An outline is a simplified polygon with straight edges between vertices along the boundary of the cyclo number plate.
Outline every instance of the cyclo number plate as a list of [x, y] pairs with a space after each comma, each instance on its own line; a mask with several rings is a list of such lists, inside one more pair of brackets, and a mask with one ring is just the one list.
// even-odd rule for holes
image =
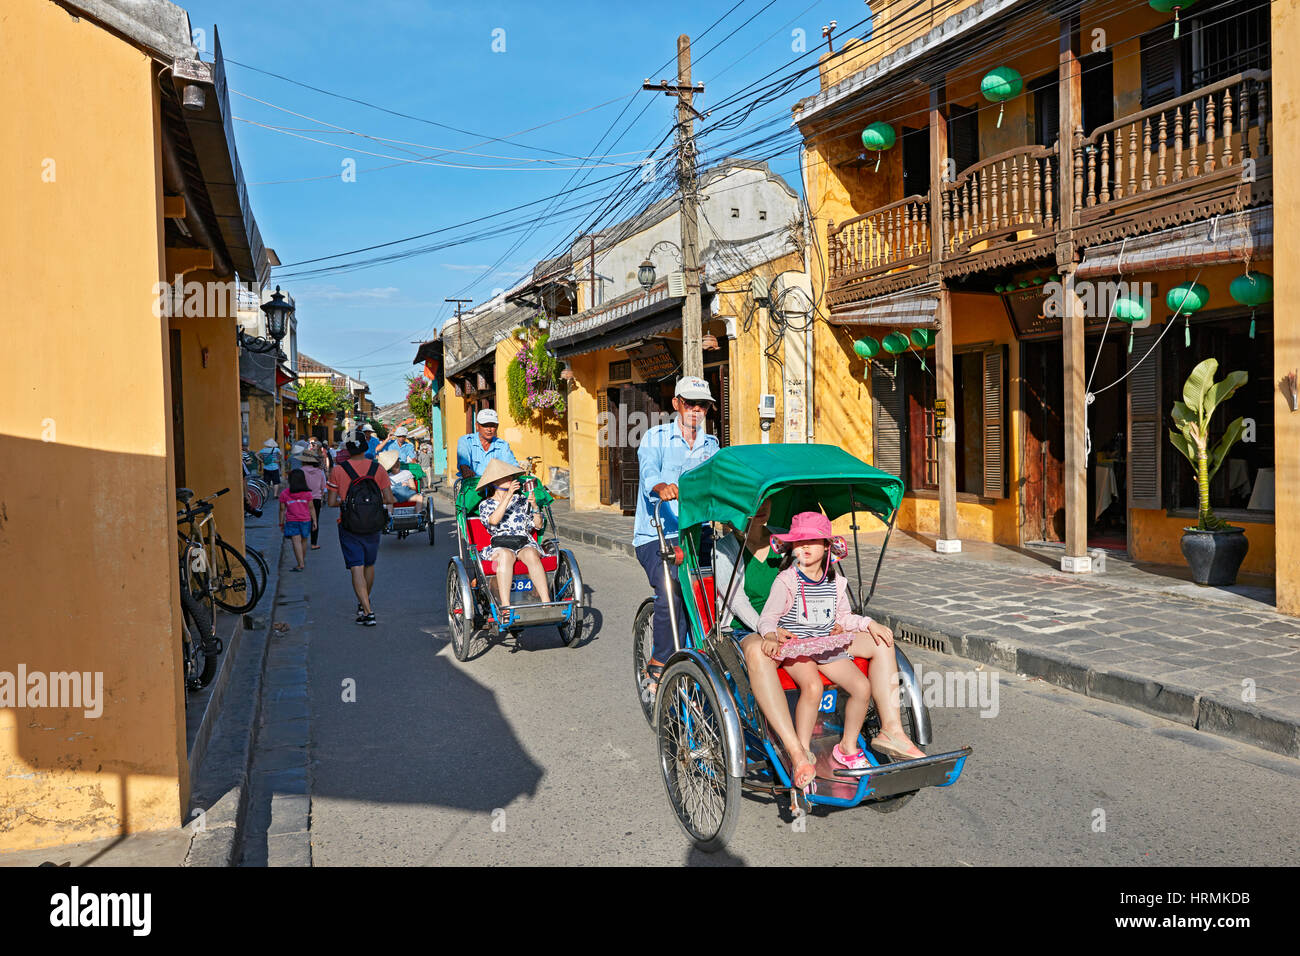
[[820, 699], [818, 711], [821, 713], [833, 713], [835, 709], [837, 698], [837, 689], [833, 688], [825, 688]]
[[522, 578], [513, 580], [511, 590], [514, 591], [533, 591], [533, 584], [530, 578]]

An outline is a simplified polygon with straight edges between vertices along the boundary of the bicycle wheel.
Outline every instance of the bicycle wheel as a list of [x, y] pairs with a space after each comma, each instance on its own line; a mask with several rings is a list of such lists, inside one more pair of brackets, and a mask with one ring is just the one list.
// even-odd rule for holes
[[180, 564], [182, 591], [187, 593], [197, 602], [206, 603], [210, 612], [209, 583], [210, 573], [206, 550], [201, 542], [178, 532], [179, 544], [178, 552]]
[[269, 567], [263, 554], [257, 549], [248, 545], [245, 550], [245, 555], [250, 559], [258, 578], [258, 603], [265, 594], [269, 572]]
[[207, 649], [211, 642], [213, 629], [212, 616], [205, 606], [181, 589], [181, 601], [183, 616], [183, 656], [187, 689], [196, 690], [207, 686], [215, 676], [217, 665], [217, 651]]
[[647, 723], [654, 727], [654, 697], [650, 691], [645, 669], [653, 654], [653, 622], [654, 598], [647, 598], [638, 610], [633, 627], [633, 654], [634, 678], [641, 709]]
[[260, 595], [255, 576], [247, 558], [218, 536], [216, 540], [213, 600], [222, 608], [233, 613], [243, 613], [254, 607]]
[[659, 708], [658, 743], [662, 776], [668, 797], [682, 829], [700, 850], [711, 853], [723, 849], [734, 831], [740, 810], [741, 779], [729, 776], [720, 705], [706, 676], [693, 661], [679, 661], [668, 669], [660, 687], [661, 703]]

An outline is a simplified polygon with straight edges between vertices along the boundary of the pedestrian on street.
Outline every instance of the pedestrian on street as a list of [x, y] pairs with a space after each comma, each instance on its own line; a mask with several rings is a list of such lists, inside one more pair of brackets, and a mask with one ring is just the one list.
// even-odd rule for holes
[[474, 478], [483, 474], [488, 461], [495, 458], [512, 465], [520, 465], [507, 441], [498, 437], [499, 419], [496, 411], [490, 408], [480, 410], [476, 416], [477, 429], [475, 433], [462, 436], [457, 443], [457, 462], [460, 475], [465, 478]]
[[368, 423], [362, 425], [362, 430], [366, 435], [367, 440], [364, 455], [365, 458], [373, 460], [377, 453], [380, 442], [373, 427]]
[[267, 439], [258, 455], [261, 462], [263, 474], [263, 480], [272, 486], [272, 491], [278, 493], [278, 487], [280, 483], [280, 472], [282, 461], [282, 454], [277, 442], [273, 439]]
[[340, 546], [358, 601], [356, 623], [372, 627], [377, 623], [370, 597], [374, 589], [375, 569], [381, 534], [387, 523], [387, 512], [383, 506], [395, 503], [387, 472], [375, 461], [365, 459], [367, 445], [366, 434], [363, 429], [356, 429], [349, 435], [346, 448], [349, 457], [331, 471], [327, 484], [329, 506], [341, 508], [338, 522]]
[[312, 505], [314, 517], [310, 538], [312, 550], [318, 550], [319, 518], [326, 491], [327, 474], [321, 466], [321, 453], [310, 447], [301, 455], [303, 464], [302, 470], [308, 486], [312, 493]]
[[279, 494], [280, 508], [280, 524], [284, 537], [290, 539], [298, 565], [290, 570], [297, 572], [305, 571], [306, 538], [315, 535], [317, 520], [312, 508], [312, 495], [302, 468], [290, 471], [288, 487]]
[[[633, 543], [638, 558], [655, 593], [653, 624], [653, 653], [647, 665], [647, 688], [654, 694], [665, 663], [673, 651], [669, 600], [676, 601], [677, 621], [687, 620], [680, 587], [674, 578], [670, 594], [665, 591], [658, 535], [651, 521], [654, 512], [653, 495], [665, 502], [658, 513], [665, 537], [671, 547], [678, 536], [677, 513], [678, 481], [682, 473], [709, 459], [719, 448], [717, 437], [706, 433], [706, 417], [714, 402], [708, 383], [697, 377], [683, 377], [676, 385], [672, 406], [677, 415], [673, 421], [647, 430], [638, 449], [639, 481]], [[706, 544], [702, 537], [701, 550], [703, 554]]]

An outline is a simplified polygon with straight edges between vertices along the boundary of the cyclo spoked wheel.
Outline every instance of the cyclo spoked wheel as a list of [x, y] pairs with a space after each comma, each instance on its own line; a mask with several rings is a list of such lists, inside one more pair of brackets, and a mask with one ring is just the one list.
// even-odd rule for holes
[[575, 603], [569, 619], [556, 626], [566, 646], [573, 646], [582, 634], [584, 618], [583, 594], [576, 593], [581, 586], [580, 574], [576, 572], [573, 557], [565, 550], [560, 555], [559, 562], [554, 580], [553, 599], [557, 600], [566, 597], [573, 597]]
[[258, 601], [260, 594], [256, 577], [249, 561], [232, 546], [218, 537], [215, 560], [215, 588], [213, 599], [219, 606], [232, 613], [243, 613], [251, 609]]
[[[919, 792], [914, 790], [880, 800], [869, 801], [869, 805], [878, 812], [885, 813], [895, 812], [905, 806]], [[899, 712], [903, 728], [911, 740], [916, 741], [918, 734], [918, 721], [909, 700], [905, 698]], [[868, 744], [871, 738], [881, 731], [879, 715], [873, 702], [864, 728], [868, 734]]]
[[652, 726], [654, 721], [654, 699], [650, 692], [646, 677], [646, 666], [653, 654], [653, 622], [654, 602], [652, 597], [644, 601], [638, 611], [634, 621], [633, 632], [634, 678], [639, 702], [646, 722]]
[[212, 618], [210, 612], [201, 602], [197, 601], [182, 589], [180, 595], [183, 614], [183, 657], [185, 668], [185, 681], [188, 689], [200, 689], [207, 686], [215, 676], [217, 663], [217, 654], [204, 649], [212, 629]]
[[734, 831], [740, 811], [741, 781], [728, 775], [726, 748], [719, 703], [708, 680], [697, 664], [691, 661], [679, 661], [667, 670], [659, 688], [658, 726], [657, 731], [661, 771], [667, 794], [682, 829], [701, 851], [716, 852], [725, 846]]
[[457, 659], [462, 662], [468, 659], [474, 611], [472, 607], [465, 607], [459, 574], [454, 564], [450, 564], [448, 570], [447, 593], [448, 623], [453, 651]]
[[269, 571], [269, 567], [262, 553], [252, 546], [247, 546], [245, 552], [246, 556], [251, 559], [258, 578], [257, 584], [258, 594], [258, 602], [265, 595]]

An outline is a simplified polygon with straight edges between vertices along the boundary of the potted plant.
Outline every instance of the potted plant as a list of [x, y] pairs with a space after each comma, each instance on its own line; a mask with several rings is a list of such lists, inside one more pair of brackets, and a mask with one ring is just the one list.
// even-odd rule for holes
[[1231, 448], [1244, 432], [1244, 419], [1240, 417], [1233, 421], [1213, 448], [1209, 448], [1209, 423], [1217, 408], [1247, 382], [1249, 376], [1243, 371], [1230, 372], [1223, 381], [1214, 382], [1218, 367], [1217, 359], [1209, 358], [1197, 365], [1184, 384], [1182, 401], [1173, 403], [1172, 416], [1175, 428], [1169, 431], [1170, 441], [1189, 461], [1196, 472], [1199, 502], [1197, 526], [1185, 528], [1181, 541], [1181, 549], [1193, 573], [1193, 580], [1199, 585], [1221, 586], [1233, 584], [1249, 546], [1243, 528], [1231, 526], [1214, 514], [1209, 498], [1209, 485]]

